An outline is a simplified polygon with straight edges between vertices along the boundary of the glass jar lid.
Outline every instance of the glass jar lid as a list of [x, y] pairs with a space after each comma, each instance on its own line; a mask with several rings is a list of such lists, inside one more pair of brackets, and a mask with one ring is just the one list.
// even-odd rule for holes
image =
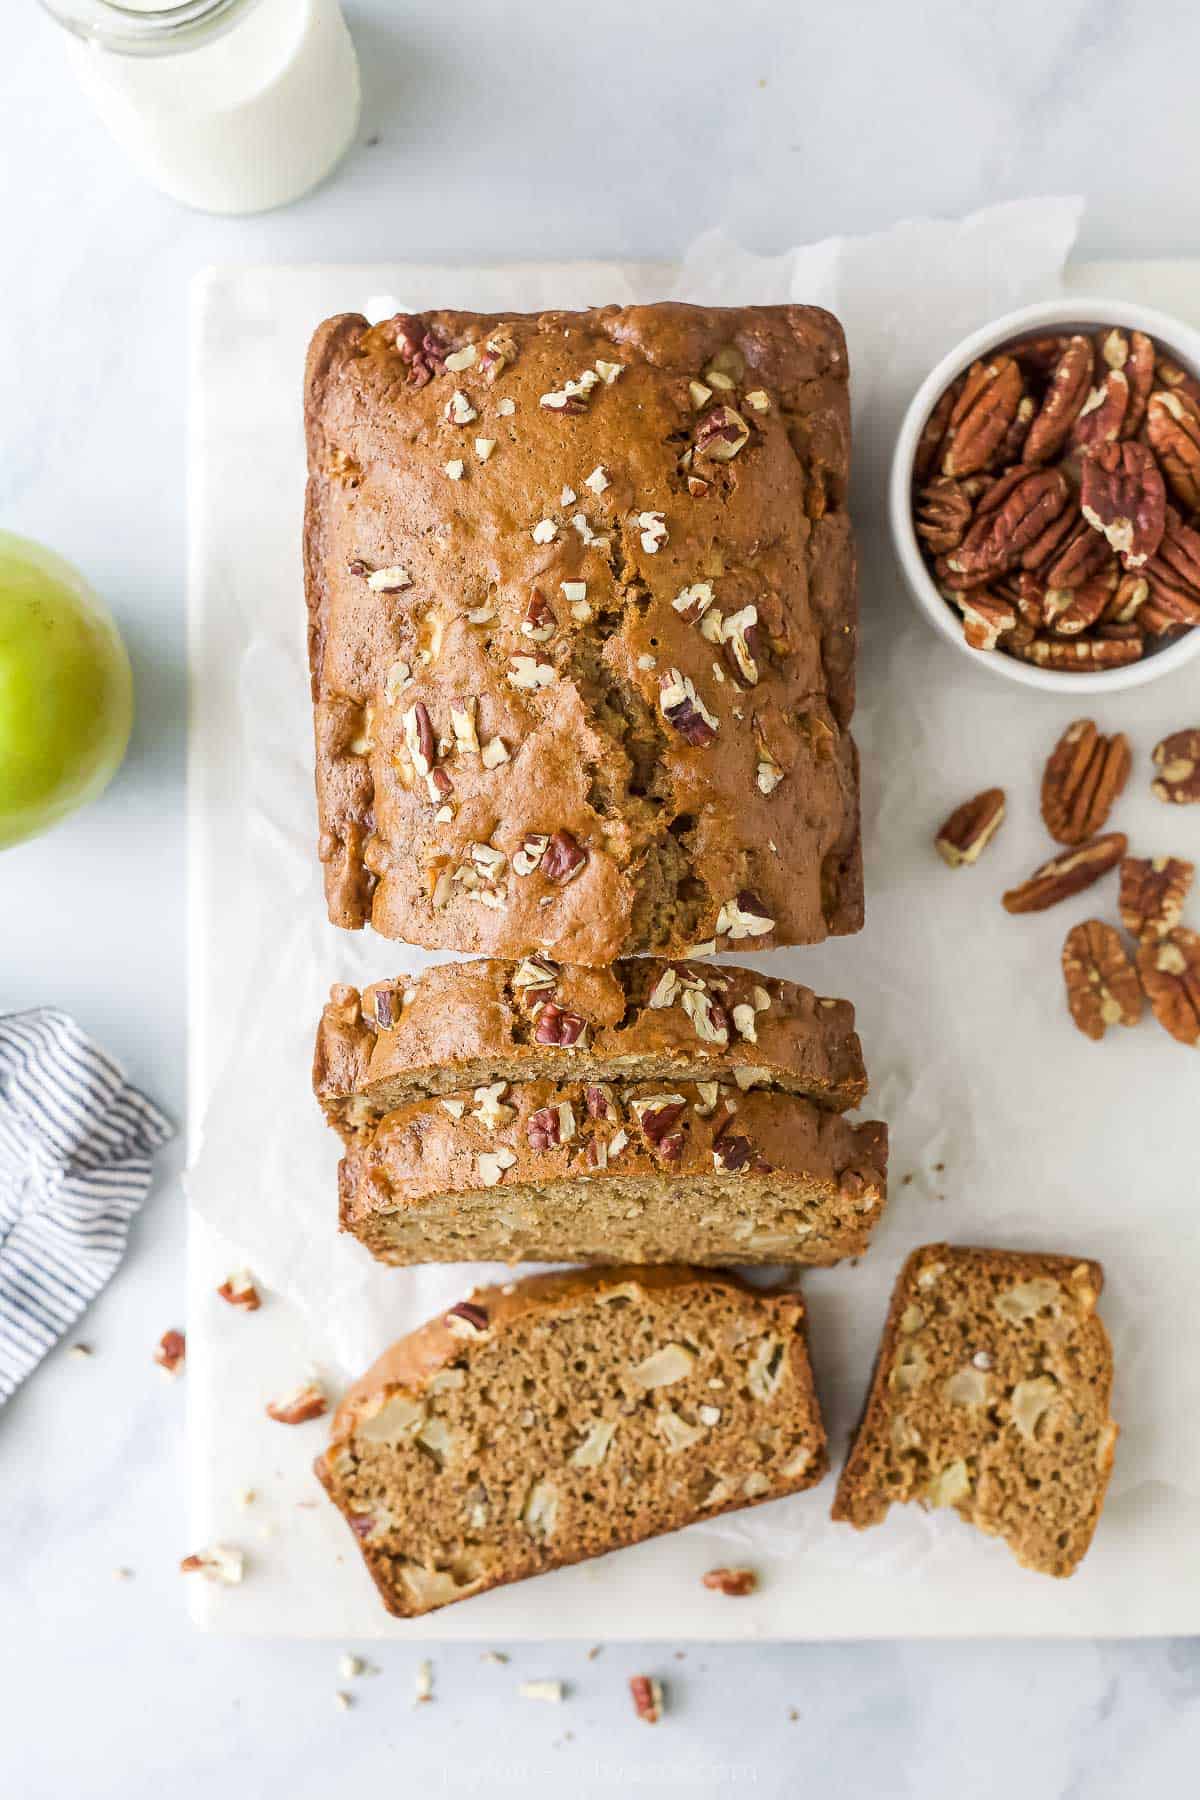
[[257, 0], [40, 0], [44, 8], [58, 22], [79, 37], [101, 49], [118, 54], [152, 56], [174, 53], [204, 44], [230, 27]]

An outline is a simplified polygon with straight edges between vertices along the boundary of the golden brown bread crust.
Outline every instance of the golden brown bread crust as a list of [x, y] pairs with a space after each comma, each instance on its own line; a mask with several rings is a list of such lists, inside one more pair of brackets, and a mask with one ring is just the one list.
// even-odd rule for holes
[[[1059, 1577], [1072, 1574], [1090, 1545], [1102, 1508], [1114, 1458], [1117, 1428], [1108, 1415], [1113, 1371], [1111, 1343], [1095, 1308], [1105, 1278], [1099, 1262], [1055, 1254], [932, 1244], [910, 1253], [893, 1292], [864, 1408], [839, 1480], [831, 1517], [863, 1529], [882, 1522], [893, 1503], [918, 1499], [924, 1504], [951, 1504], [966, 1521], [1005, 1539], [1021, 1564]], [[1017, 1390], [1038, 1385], [1067, 1396], [1072, 1428], [1038, 1440], [1035, 1422], [1021, 1428]], [[951, 1465], [932, 1466], [952, 1453], [964, 1469], [960, 1491], [929, 1492]], [[952, 1378], [978, 1384], [978, 1392], [945, 1397]], [[908, 1412], [922, 1409], [930, 1424], [911, 1439]], [[924, 1348], [930, 1322], [945, 1334]], [[907, 1362], [918, 1372], [914, 1380], [899, 1366]]]
[[[322, 857], [331, 919], [435, 948], [515, 956], [539, 949], [594, 966], [636, 949], [680, 953], [715, 938], [724, 947], [749, 928], [760, 948], [857, 930], [863, 919], [856, 758], [849, 736], [856, 628], [854, 552], [845, 508], [849, 439], [846, 348], [838, 322], [818, 308], [787, 306], [720, 310], [670, 305], [506, 318], [444, 312], [373, 327], [352, 314], [328, 321], [312, 339], [304, 395], [310, 465], [304, 543]], [[704, 448], [714, 407], [732, 404], [750, 436], [730, 461], [713, 460]], [[564, 832], [587, 859], [567, 880], [552, 855], [522, 875], [521, 846]], [[444, 354], [491, 340], [513, 352], [494, 381], [476, 365], [447, 371]], [[454, 736], [451, 701], [473, 700], [479, 744], [502, 744], [508, 759], [491, 765]], [[717, 738], [697, 744], [694, 708], [672, 721], [673, 670], [692, 682]], [[413, 756], [418, 705], [427, 711], [442, 795]], [[548, 639], [524, 631], [535, 587], [554, 616]], [[621, 370], [579, 399], [564, 387], [600, 362]], [[692, 619], [671, 604], [685, 589], [708, 583], [706, 615]], [[698, 407], [691, 387], [717, 364], [735, 372]], [[369, 585], [370, 574], [400, 567], [406, 585], [388, 593]], [[583, 410], [542, 407], [550, 393], [573, 399]], [[543, 519], [556, 527], [549, 543], [531, 537]], [[445, 416], [456, 391], [463, 424]]]
[[[752, 1289], [733, 1275], [674, 1265], [553, 1272], [471, 1292], [466, 1300], [393, 1344], [347, 1392], [333, 1417], [328, 1448], [314, 1463], [315, 1474], [344, 1515], [387, 1609], [396, 1616], [412, 1616], [531, 1573], [572, 1564], [598, 1552], [584, 1541], [563, 1542], [541, 1555], [537, 1571], [497, 1568], [472, 1581], [468, 1589], [415, 1605], [397, 1575], [395, 1553], [371, 1542], [352, 1512], [341, 1463], [354, 1450], [357, 1431], [399, 1394], [418, 1398], [429, 1393], [432, 1380], [468, 1360], [474, 1335], [461, 1314], [483, 1321], [488, 1345], [512, 1343], [514, 1356], [520, 1353], [521, 1328], [528, 1320], [557, 1317], [625, 1291], [661, 1302], [663, 1324], [672, 1335], [687, 1336], [687, 1305], [698, 1296], [724, 1295], [743, 1312], [755, 1331], [776, 1333], [783, 1341], [792, 1382], [788, 1413], [810, 1441], [810, 1452], [800, 1465], [750, 1494], [740, 1490], [681, 1517], [678, 1500], [649, 1526], [617, 1528], [607, 1547], [612, 1548], [688, 1523], [691, 1517], [712, 1517], [818, 1484], [828, 1469], [827, 1443], [808, 1356], [806, 1308], [795, 1291]], [[545, 1409], [548, 1396], [534, 1391], [529, 1398], [536, 1413]]]
[[[429, 1099], [399, 1108], [348, 1148], [339, 1171], [340, 1225], [385, 1261], [557, 1260], [654, 1262], [686, 1253], [696, 1264], [829, 1264], [865, 1252], [886, 1198], [887, 1132], [881, 1123], [852, 1124], [794, 1095], [679, 1082], [669, 1089], [654, 1082], [606, 1086], [601, 1117], [590, 1116], [588, 1089], [580, 1083], [539, 1080], [511, 1085], [494, 1111], [468, 1100]], [[452, 1222], [466, 1236], [449, 1235], [445, 1223], [448, 1202]]]
[[[695, 1079], [731, 1079], [735, 1070], [758, 1071], [756, 1082], [796, 1092], [838, 1112], [860, 1104], [868, 1085], [850, 1003], [821, 996], [798, 984], [736, 966], [626, 958], [607, 970], [482, 960], [433, 966], [417, 976], [375, 983], [364, 991], [337, 985], [322, 1015], [314, 1054], [313, 1085], [331, 1123], [345, 1134], [407, 1101], [473, 1087], [502, 1074], [513, 1080], [540, 1078], [604, 1080], [692, 1075]], [[538, 1026], [547, 1002], [584, 1026], [575, 1044], [538, 1041], [564, 1034]], [[703, 1000], [716, 1000], [720, 1010], [712, 1018]]]

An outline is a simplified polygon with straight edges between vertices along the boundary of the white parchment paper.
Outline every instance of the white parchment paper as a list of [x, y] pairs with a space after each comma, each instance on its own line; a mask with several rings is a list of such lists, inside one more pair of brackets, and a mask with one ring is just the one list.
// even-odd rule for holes
[[[849, 336], [856, 446], [853, 507], [861, 551], [862, 650], [856, 731], [863, 758], [867, 928], [853, 939], [746, 961], [854, 1000], [873, 1087], [864, 1112], [888, 1120], [892, 1136], [890, 1208], [862, 1264], [808, 1275], [813, 1357], [836, 1456], [857, 1416], [894, 1275], [909, 1248], [936, 1238], [1099, 1256], [1109, 1271], [1103, 1311], [1117, 1348], [1119, 1447], [1113, 1492], [1156, 1480], [1200, 1495], [1200, 1452], [1191, 1422], [1200, 1407], [1196, 1138], [1198, 1060], [1148, 1021], [1094, 1046], [1075, 1032], [1064, 1006], [1058, 955], [1067, 927], [1086, 916], [1116, 917], [1115, 880], [1043, 916], [1010, 919], [998, 896], [1050, 852], [1037, 811], [1040, 767], [1063, 726], [1081, 710], [1131, 735], [1136, 770], [1114, 819], [1138, 853], [1200, 856], [1200, 821], [1149, 797], [1149, 750], [1165, 731], [1195, 720], [1198, 692], [1187, 672], [1090, 708], [997, 681], [940, 643], [906, 598], [885, 537], [886, 467], [902, 407], [930, 366], [961, 334], [1014, 305], [1055, 294], [1075, 233], [1078, 203], [1052, 200], [1005, 205], [956, 223], [911, 222], [870, 238], [829, 241], [765, 260], [709, 233], [651, 293], [641, 272], [612, 267], [599, 294], [592, 269], [578, 292], [547, 291], [539, 270], [463, 272], [452, 303], [518, 309], [612, 299], [821, 302], [839, 313]], [[353, 1377], [390, 1341], [477, 1283], [509, 1274], [491, 1266], [386, 1271], [336, 1231], [336, 1144], [308, 1088], [314, 1026], [330, 984], [409, 972], [434, 959], [369, 934], [342, 934], [325, 923], [317, 858], [298, 540], [302, 456], [297, 409], [282, 413], [268, 468], [285, 486], [259, 495], [260, 528], [241, 533], [227, 590], [240, 651], [233, 665], [200, 676], [238, 682], [242, 736], [231, 759], [232, 812], [244, 830], [244, 890], [228, 897], [254, 944], [248, 981], [230, 985], [231, 1020], [189, 1183], [193, 1207], [240, 1248], [258, 1279], [303, 1309], [314, 1359]], [[893, 1570], [939, 1551], [939, 1532], [911, 1515], [863, 1541], [801, 1499], [734, 1516], [707, 1528], [751, 1548], [873, 1558]], [[933, 853], [932, 833], [955, 803], [993, 783], [1009, 790], [1009, 820], [978, 868], [950, 873]], [[385, 298], [415, 310], [447, 302], [419, 285]], [[341, 302], [380, 314], [381, 285], [365, 283]]]

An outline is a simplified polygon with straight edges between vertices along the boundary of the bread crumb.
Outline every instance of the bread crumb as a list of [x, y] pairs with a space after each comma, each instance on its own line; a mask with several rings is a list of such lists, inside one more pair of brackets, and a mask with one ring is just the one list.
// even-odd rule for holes
[[488, 1650], [481, 1653], [480, 1660], [485, 1663], [501, 1665], [507, 1664], [509, 1660], [508, 1655], [492, 1650]]
[[335, 1692], [334, 1699], [336, 1708], [340, 1711], [345, 1712], [350, 1710], [354, 1703], [351, 1694], [340, 1690]]
[[433, 1697], [433, 1670], [431, 1662], [427, 1659], [422, 1661], [418, 1664], [415, 1680], [415, 1704], [423, 1704], [431, 1701]]

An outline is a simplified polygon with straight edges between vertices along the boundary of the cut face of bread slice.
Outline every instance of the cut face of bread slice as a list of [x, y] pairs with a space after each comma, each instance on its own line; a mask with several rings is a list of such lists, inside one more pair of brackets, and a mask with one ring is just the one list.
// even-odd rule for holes
[[334, 1418], [330, 1446], [316, 1463], [316, 1473], [352, 1529], [388, 1610], [402, 1617], [422, 1614], [489, 1588], [613, 1550], [706, 1517], [812, 1486], [827, 1469], [825, 1436], [807, 1355], [804, 1305], [799, 1295], [756, 1292], [734, 1279], [680, 1267], [548, 1275], [481, 1291], [393, 1346], [350, 1391]]
[[314, 1088], [330, 1120], [345, 1136], [409, 1101], [478, 1087], [502, 1079], [513, 1083], [535, 1079], [660, 1081], [725, 1078], [799, 1094], [837, 1112], [859, 1104], [867, 1084], [852, 1006], [792, 983], [733, 966], [632, 957], [603, 970], [557, 965], [540, 957], [519, 962], [482, 961], [442, 964], [406, 980], [381, 982], [363, 991], [337, 986], [321, 1020], [314, 1061]]
[[341, 1224], [383, 1261], [399, 1264], [462, 1260], [618, 1262], [781, 1263], [827, 1264], [862, 1253], [883, 1207], [886, 1188], [886, 1130], [880, 1123], [857, 1125], [789, 1094], [711, 1082], [585, 1084], [541, 1080], [481, 1087], [472, 1095], [426, 1100], [395, 1111], [348, 1149], [341, 1167]]
[[952, 1506], [968, 1522], [1004, 1538], [1022, 1566], [1057, 1576], [1071, 1575], [1088, 1549], [1101, 1511], [1118, 1431], [1109, 1414], [1113, 1359], [1107, 1334], [1094, 1309], [1104, 1280], [1100, 1264], [1061, 1256], [932, 1245], [913, 1252], [903, 1269], [892, 1300], [866, 1409], [838, 1485], [832, 1516], [861, 1528], [881, 1523], [893, 1502], [919, 1501], [927, 1507]]

